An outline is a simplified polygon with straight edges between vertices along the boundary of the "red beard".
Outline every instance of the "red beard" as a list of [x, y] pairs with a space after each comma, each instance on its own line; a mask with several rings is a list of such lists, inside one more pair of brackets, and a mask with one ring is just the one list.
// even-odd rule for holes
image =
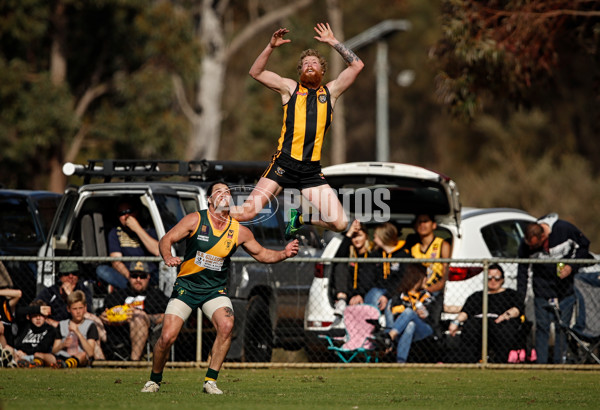
[[300, 76], [300, 83], [304, 86], [308, 88], [314, 89], [318, 88], [321, 84], [321, 83], [323, 76], [320, 72], [314, 72], [309, 73], [303, 72], [302, 72]]

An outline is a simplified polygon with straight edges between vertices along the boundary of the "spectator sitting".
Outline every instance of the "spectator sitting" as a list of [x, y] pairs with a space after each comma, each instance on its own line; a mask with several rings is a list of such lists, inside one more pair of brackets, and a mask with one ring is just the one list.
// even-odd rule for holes
[[6, 288], [0, 290], [0, 346], [7, 346], [13, 344], [13, 335], [12, 326], [15, 321], [15, 312], [16, 306], [22, 295], [22, 291], [18, 289]]
[[143, 262], [132, 262], [129, 267], [129, 286], [125, 289], [119, 289], [108, 295], [105, 301], [107, 308], [100, 316], [108, 331], [108, 339], [111, 344], [117, 339], [129, 339], [131, 346], [130, 360], [140, 360], [150, 333], [150, 329], [163, 321], [168, 299], [160, 290], [149, 286], [150, 276], [148, 264]]
[[[373, 283], [376, 273], [375, 268], [375, 264], [343, 263], [335, 264], [334, 271], [334, 284], [336, 291], [335, 314], [341, 317], [347, 304], [354, 305], [363, 303], [365, 295]], [[359, 257], [367, 258], [370, 252], [373, 247], [373, 243], [369, 240], [367, 227], [355, 219], [341, 241], [336, 257], [350, 257], [354, 258]]]
[[[13, 355], [17, 363], [18, 367], [27, 367], [56, 366], [56, 358], [52, 353], [52, 349], [56, 335], [56, 329], [46, 322], [46, 317], [51, 311], [50, 307], [40, 300], [35, 300], [26, 308], [27, 312], [26, 316], [28, 320], [26, 326], [21, 326], [15, 339]], [[21, 314], [21, 309], [18, 314]]]
[[87, 302], [87, 312], [93, 312], [92, 295], [91, 291], [79, 280], [79, 276], [80, 268], [77, 262], [69, 261], [60, 261], [58, 268], [58, 274], [59, 282], [49, 287], [42, 289], [35, 299], [41, 300], [51, 307], [51, 315], [47, 318], [47, 322], [55, 327], [57, 326], [59, 321], [66, 319], [70, 317], [67, 307], [67, 298], [73, 291], [78, 290], [84, 292]]
[[[378, 307], [384, 313], [386, 320], [386, 326], [388, 326], [393, 322], [393, 318], [390, 312], [388, 304], [390, 297], [397, 289], [403, 275], [404, 270], [400, 263], [395, 262], [393, 263], [386, 262], [382, 264], [376, 264], [376, 273], [367, 293], [364, 298], [364, 303]], [[371, 253], [373, 257], [393, 258], [410, 257], [408, 250], [404, 248], [405, 241], [398, 239], [398, 231], [395, 225], [389, 222], [385, 222], [375, 228], [374, 237], [374, 241], [378, 248]]]
[[[91, 291], [79, 279], [79, 274], [80, 268], [77, 262], [70, 261], [63, 261], [59, 263], [58, 272], [60, 282], [42, 290], [35, 298], [42, 301], [51, 307], [51, 313], [45, 322], [57, 328], [60, 321], [70, 318], [67, 303], [67, 298], [75, 291], [83, 291], [87, 303], [87, 307], [84, 318], [95, 322], [102, 342], [106, 340], [106, 332], [102, 323], [98, 317], [93, 314], [93, 301]], [[96, 350], [94, 357], [98, 360], [104, 360], [104, 355], [101, 349], [100, 344], [96, 344]]]
[[[136, 256], [138, 257], [149, 256], [159, 256], [157, 235], [154, 229], [144, 229], [140, 224], [138, 220], [138, 213], [137, 208], [133, 206], [133, 201], [124, 200], [119, 203], [117, 207], [118, 218], [120, 225], [114, 228], [109, 232], [108, 239], [108, 249], [110, 257]], [[105, 265], [99, 265], [96, 270], [97, 277], [117, 288], [124, 289], [128, 286], [129, 271], [125, 263], [121, 261], [113, 261], [111, 266]], [[152, 283], [158, 283], [158, 270], [156, 264], [151, 264]]]
[[95, 347], [99, 339], [96, 324], [91, 320], [84, 318], [86, 311], [86, 297], [83, 291], [79, 290], [75, 290], [67, 297], [67, 309], [72, 318], [59, 321], [58, 331], [53, 345], [52, 352], [57, 358], [57, 367], [62, 368], [67, 367], [71, 368], [89, 365], [94, 357]]
[[[510, 350], [519, 349], [519, 328], [521, 321], [520, 317], [523, 309], [521, 299], [516, 291], [502, 287], [504, 282], [504, 272], [499, 264], [491, 264], [488, 270], [488, 343], [490, 355], [490, 362], [507, 363]], [[455, 336], [460, 326], [463, 325], [461, 336], [462, 353], [464, 362], [477, 362], [481, 357], [483, 291], [478, 291], [469, 296], [457, 318], [451, 322], [448, 329], [451, 336]]]
[[[412, 257], [422, 259], [450, 258], [451, 248], [450, 244], [442, 238], [435, 236], [435, 232], [437, 225], [433, 215], [427, 214], [420, 214], [415, 217], [413, 227], [418, 237], [418, 241], [410, 246], [410, 252]], [[441, 314], [443, 309], [444, 297], [443, 293], [447, 277], [448, 263], [437, 263], [422, 263], [427, 269], [427, 276], [426, 289], [434, 298], [434, 302], [429, 306], [430, 320], [436, 335], [441, 336], [440, 322]]]
[[433, 298], [425, 288], [427, 279], [426, 268], [421, 264], [408, 264], [399, 287], [400, 295], [392, 298], [390, 302], [390, 310], [394, 317], [394, 321], [387, 335], [389, 341], [385, 344], [390, 348], [397, 339], [397, 353], [396, 357], [398, 363], [406, 363], [412, 343], [423, 339], [433, 334], [433, 330], [430, 322], [428, 308], [433, 302]]

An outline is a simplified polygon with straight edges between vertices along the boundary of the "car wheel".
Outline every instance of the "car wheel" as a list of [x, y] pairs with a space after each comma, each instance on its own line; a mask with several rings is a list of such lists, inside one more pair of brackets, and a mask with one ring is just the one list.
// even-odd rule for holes
[[246, 362], [270, 362], [272, 357], [273, 339], [272, 325], [270, 319], [268, 305], [264, 298], [257, 296], [253, 296], [248, 303], [244, 331], [244, 358]]

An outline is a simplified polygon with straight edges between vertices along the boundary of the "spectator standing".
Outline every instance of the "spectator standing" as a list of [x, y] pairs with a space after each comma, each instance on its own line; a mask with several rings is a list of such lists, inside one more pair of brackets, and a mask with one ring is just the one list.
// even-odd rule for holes
[[52, 352], [57, 358], [57, 366], [73, 368], [90, 364], [94, 357], [95, 347], [99, 339], [98, 332], [95, 322], [84, 318], [87, 309], [85, 293], [79, 290], [76, 290], [67, 297], [67, 309], [72, 318], [63, 320], [59, 322], [58, 331], [53, 345]]
[[[138, 257], [151, 256], [159, 256], [157, 235], [154, 229], [146, 229], [142, 227], [138, 219], [138, 209], [133, 205], [133, 201], [125, 200], [119, 203], [117, 207], [117, 214], [120, 225], [110, 230], [108, 237], [108, 246], [109, 256], [116, 258], [126, 256]], [[121, 261], [113, 261], [111, 266], [105, 265], [99, 265], [96, 270], [97, 277], [103, 280], [109, 284], [120, 289], [125, 289], [128, 285], [129, 271], [126, 264]], [[158, 269], [156, 264], [151, 264], [152, 276], [151, 280], [153, 284], [158, 282]]]
[[[561, 322], [570, 323], [575, 301], [575, 295], [573, 286], [574, 276], [579, 269], [579, 265], [567, 262], [561, 267], [555, 263], [539, 264], [530, 264], [524, 263], [518, 265], [517, 288], [524, 301], [526, 295], [529, 273], [531, 268], [535, 311], [535, 344], [538, 363], [544, 364], [549, 362], [549, 347], [550, 323], [555, 322], [555, 329], [560, 329], [556, 322], [556, 317], [553, 306], [559, 307]], [[546, 259], [550, 258], [559, 259], [588, 259], [592, 258], [589, 252], [590, 242], [578, 228], [566, 221], [559, 219], [558, 214], [553, 213], [540, 218], [534, 223], [527, 225], [524, 239], [520, 245], [518, 254], [519, 258]], [[566, 335], [562, 332], [556, 332], [553, 360], [555, 364], [564, 363], [566, 358]]]
[[[518, 294], [515, 290], [504, 288], [504, 272], [499, 264], [491, 264], [488, 270], [488, 339], [490, 362], [507, 363], [510, 350], [521, 348], [519, 330], [523, 308], [523, 304]], [[448, 329], [451, 336], [455, 336], [459, 328], [463, 326], [461, 333], [461, 345], [462, 361], [469, 363], [477, 362], [481, 357], [482, 335], [482, 319], [483, 291], [478, 291], [469, 296], [457, 318], [451, 322]]]
[[[107, 332], [107, 338], [112, 345], [116, 339], [121, 340], [128, 339], [131, 346], [130, 359], [135, 361], [140, 360], [150, 333], [150, 329], [163, 322], [165, 309], [169, 299], [159, 290], [150, 286], [150, 269], [147, 263], [139, 261], [129, 263], [129, 286], [125, 289], [119, 289], [108, 295], [105, 301], [106, 310], [99, 317], [106, 326]], [[120, 310], [124, 310], [125, 315], [114, 315], [113, 313]]]

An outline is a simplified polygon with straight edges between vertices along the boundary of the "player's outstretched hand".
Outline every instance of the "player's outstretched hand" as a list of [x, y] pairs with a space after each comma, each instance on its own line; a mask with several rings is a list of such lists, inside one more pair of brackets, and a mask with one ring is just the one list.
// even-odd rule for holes
[[292, 41], [288, 39], [284, 39], [284, 37], [288, 32], [289, 34], [289, 30], [285, 28], [279, 28], [272, 36], [270, 42], [271, 47], [273, 48], [281, 46], [283, 44], [291, 42]]
[[288, 243], [285, 248], [285, 253], [287, 258], [293, 257], [297, 255], [299, 248], [299, 243], [297, 239]]
[[337, 41], [329, 24], [330, 23], [318, 23], [314, 29], [318, 35], [318, 36], [313, 37], [317, 40], [321, 42], [328, 43], [332, 45]]
[[172, 267], [179, 266], [181, 263], [181, 259], [178, 257], [175, 256], [172, 256], [164, 258], [164, 261], [167, 266]]

